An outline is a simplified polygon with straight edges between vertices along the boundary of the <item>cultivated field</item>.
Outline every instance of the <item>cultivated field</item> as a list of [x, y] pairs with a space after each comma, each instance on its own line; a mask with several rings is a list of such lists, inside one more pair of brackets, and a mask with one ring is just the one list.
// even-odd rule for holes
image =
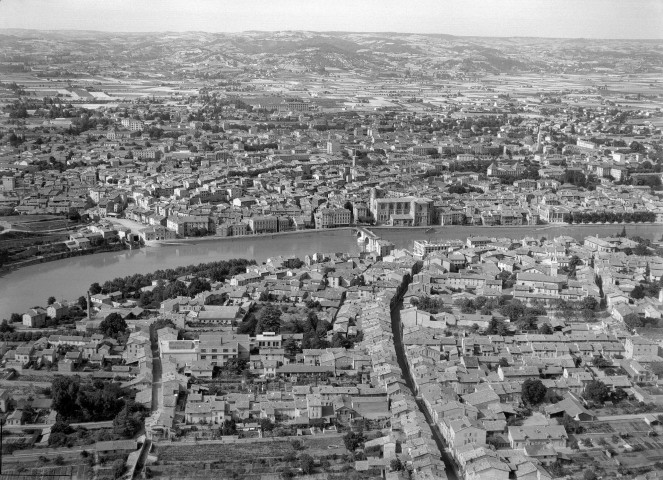
[[[152, 478], [168, 479], [185, 478], [203, 479], [230, 478], [261, 480], [279, 479], [283, 471], [298, 472], [299, 465], [298, 456], [306, 453], [315, 459], [315, 472], [320, 478], [331, 479], [362, 479], [377, 478], [376, 474], [368, 472], [360, 473], [354, 471], [354, 457], [345, 449], [341, 435], [307, 436], [268, 439], [240, 440], [236, 443], [203, 442], [189, 443], [176, 442], [156, 445], [155, 453], [158, 457], [158, 463], [148, 466]], [[301, 449], [297, 449], [292, 445], [296, 441], [301, 442]]]

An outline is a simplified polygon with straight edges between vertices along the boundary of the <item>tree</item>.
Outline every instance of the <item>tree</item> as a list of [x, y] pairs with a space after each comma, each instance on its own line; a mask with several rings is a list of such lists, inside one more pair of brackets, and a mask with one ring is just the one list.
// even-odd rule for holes
[[55, 424], [51, 428], [51, 434], [48, 441], [49, 446], [64, 446], [67, 441], [67, 436], [74, 432], [74, 429], [68, 424], [70, 423], [60, 420], [56, 420]]
[[354, 451], [365, 442], [366, 439], [362, 433], [354, 432], [348, 432], [343, 438], [344, 443], [346, 447], [350, 451]]
[[89, 290], [92, 295], [94, 295], [98, 294], [102, 292], [102, 289], [98, 282], [94, 282], [96, 283], [92, 283]]
[[569, 269], [574, 272], [577, 268], [582, 262], [580, 258], [576, 255], [574, 255], [570, 258], [569, 263]]
[[404, 467], [400, 459], [398, 458], [393, 458], [390, 463], [390, 467], [391, 471], [401, 471], [405, 468]]
[[239, 334], [247, 334], [252, 336], [256, 334], [257, 321], [256, 317], [252, 315], [248, 315], [250, 316], [242, 322], [238, 327], [237, 332]]
[[69, 209], [68, 215], [68, 219], [72, 221], [76, 222], [80, 221], [81, 217], [80, 213], [77, 209], [73, 207]]
[[11, 323], [15, 323], [22, 322], [22, 317], [20, 314], [16, 313], [12, 313], [10, 317], [10, 321]]
[[294, 338], [290, 338], [283, 343], [283, 348], [286, 354], [287, 355], [291, 357], [295, 357], [301, 350], [298, 345], [298, 343]]
[[584, 397], [588, 400], [598, 403], [602, 403], [608, 398], [610, 394], [610, 390], [604, 383], [599, 380], [591, 380], [586, 386], [584, 392]]
[[526, 331], [532, 331], [537, 330], [537, 320], [534, 314], [526, 314], [520, 317], [516, 323], [519, 329]]
[[2, 266], [9, 261], [9, 251], [5, 248], [0, 248], [0, 267]]
[[648, 247], [644, 244], [643, 243], [639, 243], [633, 250], [633, 254], [640, 256], [646, 256], [650, 254]]
[[190, 297], [195, 297], [199, 293], [206, 291], [211, 291], [211, 286], [209, 282], [198, 277], [195, 277], [188, 286], [187, 291], [187, 295]]
[[113, 479], [118, 479], [122, 477], [124, 474], [126, 468], [125, 461], [122, 459], [116, 459], [112, 464]]
[[625, 324], [630, 328], [636, 328], [645, 326], [648, 323], [646, 318], [642, 318], [636, 313], [632, 313], [625, 316], [624, 319]]
[[599, 302], [593, 297], [589, 296], [584, 298], [583, 299], [581, 303], [583, 309], [591, 310], [595, 310], [598, 306]]
[[524, 314], [525, 308], [523, 304], [518, 300], [513, 300], [500, 307], [500, 313], [505, 316], [509, 318], [511, 322], [515, 322]]
[[299, 465], [303, 473], [307, 475], [312, 473], [314, 468], [314, 458], [307, 454], [301, 454], [299, 457]]
[[612, 364], [611, 362], [602, 357], [596, 356], [597, 357], [593, 357], [592, 362], [593, 365], [598, 368], [606, 368], [611, 366]]
[[537, 405], [542, 402], [546, 395], [547, 389], [540, 380], [536, 379], [526, 379], [523, 383], [522, 388], [522, 392], [521, 396], [524, 403], [528, 405]]
[[47, 305], [52, 305], [56, 302], [56, 298], [53, 296], [49, 296], [47, 300]]
[[113, 338], [117, 338], [126, 331], [127, 327], [126, 321], [117, 313], [113, 312], [106, 317], [99, 325], [99, 330], [106, 336]]
[[228, 359], [223, 368], [226, 372], [231, 373], [236, 375], [240, 375], [247, 367], [247, 360], [240, 358], [232, 358]]
[[275, 428], [275, 424], [268, 418], [261, 418], [259, 421], [260, 428], [262, 433], [268, 432], [272, 432]]
[[418, 310], [422, 310], [432, 314], [436, 314], [439, 313], [444, 305], [444, 302], [440, 299], [436, 298], [432, 298], [424, 295], [425, 296], [420, 297], [418, 302], [416, 304]]
[[79, 383], [80, 381], [73, 377], [56, 376], [53, 380], [51, 385], [52, 399], [52, 405], [54, 410], [64, 418], [68, 418], [73, 415], [77, 408], [76, 403], [79, 391]]
[[116, 416], [113, 421], [113, 432], [125, 438], [132, 438], [141, 430], [146, 413], [144, 407], [137, 403], [132, 401], [125, 403], [124, 407]]
[[460, 298], [455, 301], [454, 304], [455, 305], [460, 308], [461, 312], [462, 313], [467, 314], [471, 314], [475, 313], [476, 309], [472, 301], [472, 300], [465, 298]]
[[540, 334], [549, 335], [553, 333], [553, 331], [551, 327], [548, 323], [544, 323], [538, 330]]
[[272, 304], [267, 304], [257, 313], [257, 320], [256, 333], [269, 332], [278, 333], [280, 329], [282, 312], [278, 307]]
[[5, 333], [12, 332], [14, 331], [14, 327], [8, 323], [6, 319], [4, 319], [0, 324], [0, 333]]
[[631, 297], [635, 299], [643, 299], [645, 296], [645, 290], [643, 286], [639, 284], [633, 288], [633, 289], [630, 294]]
[[492, 318], [485, 333], [489, 335], [491, 334], [504, 335], [507, 333], [507, 328], [504, 322], [500, 319]]
[[587, 309], [582, 309], [581, 313], [584, 321], [589, 323], [595, 321], [595, 313], [593, 310]]
[[220, 429], [221, 436], [234, 435], [237, 433], [236, 424], [234, 420], [232, 419], [226, 419]]
[[119, 383], [98, 380], [82, 383], [80, 376], [66, 377], [55, 376], [50, 387], [53, 400], [53, 408], [59, 415], [59, 419], [75, 421], [91, 421], [112, 420], [124, 408], [126, 392], [121, 388]]
[[86, 310], [88, 305], [87, 303], [87, 299], [83, 296], [80, 296], [77, 301], [78, 306], [82, 309], [80, 310]]
[[[289, 268], [296, 269], [301, 268], [305, 265], [304, 261], [299, 258], [294, 258], [290, 260], [288, 264]], [[304, 292], [307, 293], [309, 292]]]
[[350, 200], [346, 201], [343, 208], [349, 210], [350, 214], [351, 222], [353, 221], [354, 214], [353, 210], [353, 206], [351, 202], [349, 201]]

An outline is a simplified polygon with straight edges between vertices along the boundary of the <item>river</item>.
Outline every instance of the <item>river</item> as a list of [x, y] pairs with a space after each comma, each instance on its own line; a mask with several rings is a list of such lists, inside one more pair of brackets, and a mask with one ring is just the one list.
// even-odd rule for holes
[[[45, 305], [48, 297], [73, 300], [84, 294], [91, 283], [100, 282], [117, 277], [186, 265], [235, 258], [246, 258], [263, 261], [272, 256], [293, 254], [302, 257], [307, 253], [320, 252], [359, 252], [359, 247], [349, 229], [330, 231], [314, 231], [295, 234], [213, 240], [143, 248], [138, 250], [105, 253], [71, 258], [30, 266], [0, 275], [0, 319], [9, 318], [12, 312], [22, 313], [33, 306]], [[558, 235], [568, 235], [581, 240], [584, 236], [597, 234], [606, 236], [618, 233], [622, 229], [619, 225], [596, 226], [514, 227], [499, 227], [495, 228], [459, 226], [434, 228], [434, 232], [428, 233], [423, 229], [375, 228], [376, 234], [395, 243], [399, 248], [411, 248], [414, 239], [464, 239], [468, 236], [479, 235], [519, 238], [530, 236], [551, 238]], [[628, 225], [627, 234], [658, 240], [663, 232], [662, 225]]]
[[[376, 227], [371, 229], [376, 235], [394, 242], [399, 248], [411, 248], [414, 239], [424, 239], [432, 241], [439, 239], [465, 239], [469, 236], [482, 236], [521, 239], [529, 236], [539, 239], [543, 237], [550, 239], [560, 236], [570, 236], [581, 242], [586, 236], [613, 236], [620, 233], [623, 227], [622, 225], [563, 225], [540, 225], [532, 227], [495, 227], [455, 226], [423, 228], [411, 229], [413, 228]], [[663, 225], [643, 224], [630, 224], [626, 226], [627, 236], [639, 236], [652, 240], [660, 240], [663, 233]]]

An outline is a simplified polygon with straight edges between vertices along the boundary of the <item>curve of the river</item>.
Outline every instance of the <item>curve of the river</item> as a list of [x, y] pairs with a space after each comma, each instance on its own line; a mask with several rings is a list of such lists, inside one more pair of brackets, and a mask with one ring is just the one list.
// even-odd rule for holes
[[[302, 257], [307, 253], [320, 252], [358, 252], [359, 248], [350, 230], [300, 232], [296, 234], [212, 240], [144, 248], [137, 250], [105, 253], [71, 258], [29, 266], [0, 276], [0, 319], [9, 317], [13, 311], [20, 313], [33, 306], [45, 305], [48, 296], [54, 296], [58, 299], [74, 299], [84, 294], [91, 283], [100, 282], [120, 276], [151, 272], [160, 269], [234, 258], [247, 258], [262, 261], [270, 257], [280, 255], [296, 255]], [[610, 235], [618, 233], [622, 227], [618, 225], [591, 225], [593, 226], [481, 227], [455, 226], [451, 227], [435, 227], [433, 232], [416, 229], [382, 228], [374, 230], [376, 234], [395, 243], [399, 248], [411, 248], [414, 239], [464, 239], [468, 236], [480, 235], [515, 238], [530, 236], [551, 238], [555, 236], [566, 235], [579, 239], [589, 235]], [[663, 225], [627, 225], [628, 234], [658, 240], [663, 232]]]

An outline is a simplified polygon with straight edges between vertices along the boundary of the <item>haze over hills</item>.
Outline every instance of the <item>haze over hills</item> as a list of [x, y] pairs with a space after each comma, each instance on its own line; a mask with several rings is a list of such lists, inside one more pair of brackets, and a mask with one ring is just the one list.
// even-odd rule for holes
[[227, 68], [320, 71], [329, 68], [371, 75], [400, 75], [405, 71], [414, 76], [440, 78], [461, 74], [479, 75], [501, 73], [557, 73], [574, 74], [596, 72], [640, 73], [661, 71], [663, 64], [663, 40], [601, 40], [579, 39], [458, 37], [447, 35], [388, 33], [322, 32], [296, 31], [272, 32], [249, 31], [240, 33], [173, 32], [155, 33], [114, 33], [90, 31], [44, 31], [9, 29], [0, 31], [0, 41], [3, 46], [0, 59], [4, 66], [21, 64], [32, 71], [47, 58], [50, 65], [66, 64], [69, 71], [84, 73], [94, 66], [85, 64], [90, 60], [119, 64], [141, 61], [139, 70], [160, 67], [166, 76], [170, 71], [185, 69], [210, 77], [219, 69]]

